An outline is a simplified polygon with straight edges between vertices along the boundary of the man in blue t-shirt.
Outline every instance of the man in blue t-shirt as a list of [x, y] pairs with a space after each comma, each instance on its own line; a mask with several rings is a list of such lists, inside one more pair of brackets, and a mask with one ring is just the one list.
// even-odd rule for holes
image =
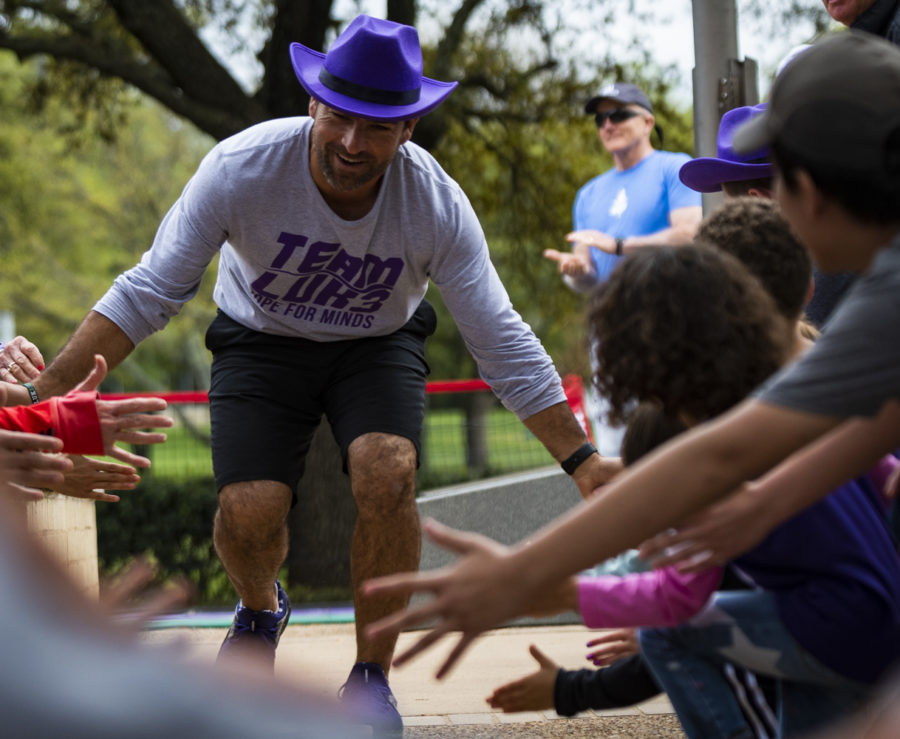
[[573, 210], [574, 231], [565, 238], [574, 245], [571, 253], [548, 249], [543, 255], [557, 262], [567, 285], [579, 292], [587, 292], [607, 277], [624, 252], [643, 245], [675, 245], [690, 242], [702, 218], [701, 196], [681, 183], [678, 176], [679, 168], [690, 159], [689, 155], [655, 150], [649, 139], [655, 129], [662, 144], [662, 131], [655, 122], [652, 105], [646, 95], [635, 85], [619, 82], [605, 87], [585, 104], [585, 112], [595, 116], [600, 142], [613, 158], [614, 168], [590, 180], [577, 193]]
[[[574, 230], [565, 237], [573, 244], [571, 253], [548, 248], [543, 255], [557, 262], [565, 283], [576, 292], [589, 292], [606, 279], [626, 251], [645, 245], [677, 245], [691, 241], [702, 218], [701, 195], [682, 184], [678, 175], [681, 166], [691, 160], [687, 154], [655, 150], [649, 141], [655, 129], [662, 144], [662, 129], [656, 124], [650, 99], [635, 85], [619, 82], [605, 87], [585, 104], [585, 112], [594, 115], [600, 142], [613, 158], [614, 167], [586, 183], [577, 193], [573, 210]], [[605, 418], [606, 402], [592, 392], [592, 421], [597, 449], [605, 456], [617, 456], [625, 427], [608, 424]]]

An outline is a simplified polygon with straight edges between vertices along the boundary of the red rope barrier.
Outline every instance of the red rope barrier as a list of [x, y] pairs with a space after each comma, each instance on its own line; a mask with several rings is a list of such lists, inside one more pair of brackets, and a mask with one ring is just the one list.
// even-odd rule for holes
[[[138, 397], [161, 397], [169, 404], [201, 404], [208, 403], [208, 393], [204, 391], [169, 391], [165, 392], [115, 393], [103, 394], [103, 399], [116, 400]], [[562, 379], [567, 400], [589, 439], [592, 439], [592, 432], [585, 405], [584, 390], [581, 378], [574, 375], [567, 375]], [[467, 380], [441, 380], [426, 383], [426, 393], [434, 394], [483, 391], [491, 389], [486, 383], [479, 379], [469, 379]]]
[[[163, 398], [169, 404], [197, 404], [208, 403], [208, 394], [204, 391], [163, 391], [159, 392], [109, 393], [103, 393], [102, 398], [108, 400], [118, 400], [139, 397], [156, 397]], [[467, 380], [452, 380], [434, 381], [426, 383], [426, 393], [433, 394], [481, 391], [490, 389], [486, 383], [479, 379], [471, 379]]]

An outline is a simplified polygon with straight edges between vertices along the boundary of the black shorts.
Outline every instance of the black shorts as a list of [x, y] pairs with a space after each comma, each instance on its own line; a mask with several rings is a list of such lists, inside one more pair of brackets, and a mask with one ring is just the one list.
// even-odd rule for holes
[[423, 301], [407, 324], [394, 333], [386, 336], [326, 342], [272, 335], [249, 329], [220, 311], [206, 332], [206, 346], [213, 354], [210, 394], [211, 442], [214, 473], [218, 490], [231, 483], [258, 480], [272, 480], [286, 483], [295, 495], [312, 438], [323, 414], [327, 417], [346, 466], [347, 450], [352, 441], [365, 433], [382, 432], [409, 438], [415, 446], [418, 460], [424, 413], [426, 378], [429, 372], [424, 353], [425, 341], [436, 329], [436, 315], [431, 305]]

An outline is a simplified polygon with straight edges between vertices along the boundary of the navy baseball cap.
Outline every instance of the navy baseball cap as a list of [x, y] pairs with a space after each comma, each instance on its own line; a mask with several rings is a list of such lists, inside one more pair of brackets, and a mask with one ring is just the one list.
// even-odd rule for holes
[[610, 100], [623, 104], [635, 104], [644, 108], [652, 114], [653, 110], [652, 104], [646, 94], [637, 86], [627, 83], [617, 82], [606, 86], [595, 96], [589, 99], [585, 105], [585, 113], [594, 114], [599, 103], [605, 100]]

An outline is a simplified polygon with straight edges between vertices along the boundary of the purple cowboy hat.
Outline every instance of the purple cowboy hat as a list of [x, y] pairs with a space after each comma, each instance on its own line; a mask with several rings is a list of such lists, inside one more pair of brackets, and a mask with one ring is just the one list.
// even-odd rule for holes
[[332, 44], [327, 54], [317, 52], [295, 42], [290, 45], [290, 56], [296, 76], [310, 96], [334, 109], [353, 116], [388, 121], [416, 118], [436, 108], [456, 86], [457, 82], [441, 82], [424, 77], [422, 57], [417, 31], [413, 27], [360, 14], [351, 22]]
[[766, 109], [766, 103], [735, 108], [726, 112], [720, 122], [717, 139], [717, 157], [703, 157], [694, 159], [684, 164], [679, 171], [679, 178], [687, 187], [700, 192], [711, 192], [720, 191], [722, 182], [729, 182], [762, 178], [773, 176], [775, 167], [767, 160], [769, 152], [766, 148], [745, 154], [737, 154], [733, 147], [734, 134], [739, 127]]

